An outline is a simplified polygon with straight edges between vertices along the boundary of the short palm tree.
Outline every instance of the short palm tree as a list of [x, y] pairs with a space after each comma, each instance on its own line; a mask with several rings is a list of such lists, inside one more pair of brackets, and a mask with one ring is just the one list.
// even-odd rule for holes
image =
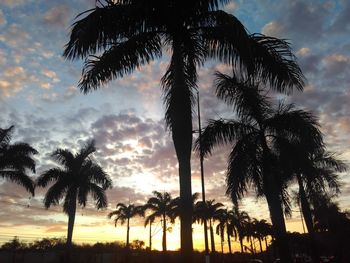
[[32, 156], [39, 153], [27, 143], [20, 143], [10, 144], [11, 139], [14, 128], [14, 125], [6, 129], [0, 129], [0, 178], [4, 178], [11, 181], [16, 183], [22, 186], [29, 192], [34, 196], [34, 184], [31, 178], [27, 175], [26, 170], [28, 169], [35, 173], [35, 161]]
[[250, 218], [247, 212], [243, 211], [239, 211], [238, 207], [236, 206], [235, 206], [231, 214], [231, 227], [236, 233], [235, 237], [236, 239], [238, 235], [241, 251], [242, 254], [244, 252], [243, 241], [245, 235], [244, 234], [244, 227], [246, 223], [246, 222], [250, 220]]
[[149, 226], [149, 249], [151, 252], [152, 248], [152, 235], [153, 237], [152, 230], [152, 224], [154, 223], [155, 219], [156, 218], [152, 215], [150, 215], [146, 217], [144, 225], [146, 227], [148, 224]]
[[[211, 120], [202, 135], [201, 147], [204, 154], [210, 154], [213, 147], [219, 144], [232, 144], [232, 150], [228, 160], [227, 179], [227, 194], [236, 202], [246, 193], [248, 186], [252, 185], [258, 196], [265, 196], [268, 204], [273, 225], [277, 244], [282, 261], [288, 263], [292, 261], [287, 240], [283, 206], [288, 204], [286, 190], [291, 179], [285, 171], [284, 164], [281, 160], [288, 159], [281, 156], [281, 152], [288, 153], [287, 149], [296, 142], [305, 141], [304, 147], [310, 149], [320, 147], [323, 143], [321, 132], [319, 131], [317, 121], [313, 115], [307, 112], [297, 109], [292, 105], [285, 105], [281, 103], [275, 108], [267, 96], [262, 94], [261, 86], [255, 80], [247, 79], [243, 80], [218, 73], [217, 86], [217, 95], [235, 109], [238, 119], [224, 120]], [[197, 149], [199, 142], [197, 140]]]
[[94, 143], [94, 141], [90, 141], [75, 154], [66, 149], [58, 149], [52, 153], [52, 157], [62, 166], [49, 169], [39, 176], [37, 180], [37, 186], [44, 187], [51, 185], [45, 195], [44, 202], [45, 207], [48, 208], [52, 205], [58, 205], [61, 199], [64, 198], [63, 206], [63, 210], [68, 216], [67, 247], [71, 247], [74, 224], [77, 204], [82, 207], [85, 207], [87, 203], [87, 196], [90, 194], [95, 201], [95, 205], [97, 209], [105, 208], [107, 205], [107, 198], [105, 192], [105, 190], [112, 187], [112, 183], [110, 178], [100, 166], [93, 160], [92, 155], [96, 150]]
[[280, 40], [259, 35], [248, 35], [244, 27], [237, 18], [220, 10], [219, 7], [229, 2], [229, 0], [209, 0], [190, 1], [166, 0], [160, 1], [130, 0], [112, 1], [98, 1], [101, 5], [79, 15], [77, 20], [73, 25], [69, 41], [63, 54], [68, 59], [87, 58], [79, 86], [84, 93], [97, 89], [102, 85], [112, 80], [131, 73], [136, 69], [162, 56], [162, 48], [166, 47], [171, 53], [170, 63], [162, 79], [166, 109], [165, 117], [167, 125], [171, 131], [179, 166], [181, 218], [181, 248], [184, 255], [190, 256], [192, 251], [191, 167], [192, 127], [192, 108], [195, 99], [193, 93], [197, 86], [197, 69], [208, 58], [217, 58], [224, 62], [240, 66], [244, 72], [260, 76], [265, 81], [276, 87], [291, 89], [295, 88], [302, 89], [303, 83], [303, 77], [299, 68], [295, 62], [288, 43]]
[[167, 250], [167, 246], [166, 233], [168, 231], [167, 224], [167, 220], [170, 220], [171, 223], [174, 223], [178, 209], [178, 199], [173, 199], [168, 192], [161, 193], [157, 191], [153, 191], [154, 196], [150, 198], [147, 202], [145, 206], [146, 209], [151, 211], [151, 214], [147, 217], [161, 218], [162, 225], [163, 229], [162, 244], [162, 248], [164, 252]]
[[209, 226], [211, 241], [211, 251], [215, 253], [214, 227], [213, 229], [213, 227], [214, 221], [219, 220], [221, 214], [224, 207], [225, 206], [221, 203], [216, 203], [215, 200], [206, 200], [206, 202], [200, 201], [197, 202], [194, 207], [194, 221], [198, 222], [202, 224], [203, 224], [205, 220], [209, 222]]
[[142, 206], [136, 206], [133, 204], [126, 205], [122, 203], [118, 203], [116, 207], [116, 210], [111, 212], [108, 214], [108, 218], [110, 218], [115, 217], [114, 222], [115, 222], [115, 227], [119, 221], [121, 225], [124, 225], [126, 221], [127, 225], [126, 246], [128, 249], [130, 244], [129, 241], [130, 223], [130, 219], [138, 215], [143, 217], [144, 213], [144, 207]]
[[216, 228], [216, 232], [219, 236], [220, 234], [221, 242], [221, 249], [223, 254], [223, 246], [224, 240], [226, 235], [230, 255], [231, 253], [232, 255], [231, 240], [231, 236], [235, 236], [236, 238], [237, 233], [232, 223], [233, 215], [233, 211], [231, 210], [225, 209], [221, 209], [218, 214], [218, 219], [219, 223]]

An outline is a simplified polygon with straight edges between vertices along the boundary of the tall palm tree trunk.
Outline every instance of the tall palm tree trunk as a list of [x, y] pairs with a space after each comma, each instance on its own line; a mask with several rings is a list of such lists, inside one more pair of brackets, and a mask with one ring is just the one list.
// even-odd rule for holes
[[71, 203], [70, 208], [70, 210], [68, 214], [68, 222], [67, 239], [67, 245], [68, 249], [70, 249], [72, 245], [72, 240], [74, 224], [75, 220], [76, 208], [76, 202], [75, 200]]
[[130, 227], [129, 222], [130, 224], [130, 219], [128, 216], [127, 221], [127, 229], [126, 244], [126, 248], [129, 249], [129, 237]]
[[301, 205], [301, 207], [304, 218], [307, 228], [310, 240], [311, 245], [312, 255], [313, 262], [320, 262], [320, 258], [318, 254], [317, 248], [315, 242], [315, 235], [314, 228], [310, 206], [308, 201], [302, 180], [301, 175], [297, 173], [297, 178], [299, 189], [299, 194]]
[[180, 199], [180, 225], [182, 260], [184, 262], [191, 262], [192, 260], [193, 245], [192, 240], [192, 215], [193, 211], [192, 202], [191, 177], [191, 159], [192, 137], [192, 119], [191, 98], [190, 87], [187, 86], [185, 80], [185, 68], [181, 42], [175, 38], [173, 41], [173, 61], [175, 65], [175, 73], [173, 88], [172, 86], [171, 98], [169, 102], [168, 115], [171, 119], [172, 137], [178, 161], [179, 169]]
[[266, 236], [264, 237], [265, 243], [265, 249], [267, 252], [268, 247], [267, 238]]
[[166, 239], [166, 217], [164, 213], [163, 216], [163, 231], [162, 244], [163, 252], [166, 252], [167, 248]]
[[67, 240], [66, 247], [67, 245], [66, 255], [66, 259], [67, 263], [71, 263], [72, 261], [72, 240], [74, 224], [75, 220], [76, 208], [76, 200], [74, 197], [74, 201], [71, 202], [70, 208], [68, 214], [68, 223], [67, 236]]
[[210, 218], [209, 221], [210, 228], [211, 244], [211, 250], [213, 254], [215, 251], [215, 246], [214, 233], [212, 224], [212, 220]]
[[241, 251], [242, 254], [244, 252], [243, 243], [243, 238], [240, 234], [239, 239]]
[[150, 222], [149, 233], [149, 246], [151, 252], [152, 249], [152, 222]]
[[255, 251], [253, 247], [253, 239], [250, 235], [249, 239], [251, 252], [253, 254], [255, 254]]
[[263, 252], [262, 243], [260, 236], [258, 239], [260, 248], [260, 252]]
[[275, 238], [279, 252], [279, 255], [281, 259], [281, 262], [288, 263], [292, 263], [292, 260], [288, 244], [286, 228], [285, 224], [283, 211], [280, 198], [276, 192], [270, 188], [271, 190], [266, 190], [266, 197], [270, 213]]
[[228, 243], [229, 253], [232, 254], [231, 242], [230, 237], [230, 232], [227, 230], [226, 234], [227, 232], [227, 239]]
[[292, 263], [292, 259], [287, 238], [287, 234], [282, 205], [282, 202], [279, 191], [272, 173], [270, 169], [270, 165], [271, 160], [268, 159], [270, 155], [268, 146], [265, 138], [263, 136], [262, 140], [264, 161], [263, 159], [263, 179], [264, 191], [268, 206], [272, 223], [272, 227], [277, 245], [281, 262], [286, 263]]

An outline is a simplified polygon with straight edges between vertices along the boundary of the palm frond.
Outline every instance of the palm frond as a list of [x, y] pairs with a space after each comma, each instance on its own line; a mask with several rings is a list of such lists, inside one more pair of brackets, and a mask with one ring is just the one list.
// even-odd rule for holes
[[198, 152], [201, 146], [201, 148], [204, 156], [211, 154], [212, 149], [217, 145], [221, 145], [231, 143], [247, 134], [251, 133], [256, 131], [253, 127], [247, 123], [242, 123], [238, 121], [232, 120], [227, 120], [221, 119], [219, 120], [209, 120], [207, 127], [205, 127], [204, 131], [201, 137], [201, 141], [197, 140], [195, 143], [195, 148]]
[[93, 183], [89, 183], [87, 186], [88, 190], [88, 193], [90, 193], [92, 197], [96, 202], [95, 205], [97, 209], [101, 209], [107, 207], [107, 198], [105, 192], [105, 190], [101, 187]]
[[291, 93], [294, 89], [303, 90], [304, 83], [305, 79], [300, 68], [297, 63], [295, 57], [292, 52], [289, 44], [287, 41], [259, 34], [250, 35], [250, 46], [251, 46], [254, 59], [255, 71], [254, 75], [265, 84], [269, 83], [270, 87], [279, 92]]
[[68, 189], [68, 187], [69, 187], [65, 181], [58, 181], [49, 188], [45, 195], [44, 202], [45, 207], [48, 208], [52, 205], [58, 205], [60, 201]]
[[[77, 19], [82, 18], [72, 24], [72, 28], [69, 42], [66, 44], [63, 56], [69, 59], [83, 58], [87, 56], [109, 48], [110, 46], [134, 33], [143, 31], [142, 19], [142, 15], [145, 11], [140, 8], [137, 8], [137, 5], [132, 5], [129, 3], [121, 4], [109, 4], [104, 7], [97, 7], [94, 9], [88, 10], [78, 15]], [[81, 18], [83, 14], [85, 17]]]
[[302, 144], [304, 148], [307, 147], [311, 151], [315, 149], [323, 146], [323, 139], [321, 131], [319, 129], [319, 125], [316, 117], [311, 113], [301, 110], [294, 109], [292, 105], [285, 105], [281, 104], [278, 111], [270, 118], [265, 121], [266, 125], [269, 130], [274, 134], [281, 136], [285, 136], [292, 141], [298, 142]]
[[116, 44], [111, 47], [100, 56], [91, 56], [85, 63], [83, 70], [83, 75], [79, 84], [80, 89], [85, 93], [98, 88], [103, 84], [113, 79], [123, 76], [132, 72], [136, 68], [148, 63], [154, 59], [161, 57], [161, 42], [159, 36], [153, 33], [144, 33], [133, 37], [132, 37], [120, 43]]
[[4, 178], [9, 180], [22, 186], [29, 192], [34, 196], [34, 183], [32, 179], [29, 176], [24, 173], [20, 171], [8, 170], [0, 170], [0, 178]]
[[261, 123], [268, 115], [271, 111], [271, 106], [268, 100], [269, 98], [262, 94], [262, 90], [260, 88], [257, 83], [250, 79], [246, 79], [238, 78], [234, 73], [232, 77], [221, 73], [216, 71], [216, 81], [215, 79], [216, 93], [217, 97], [233, 107], [233, 108], [240, 117], [245, 118], [253, 118]]
[[14, 126], [13, 125], [9, 127], [10, 128], [4, 129], [0, 128], [0, 147], [3, 147], [4, 145], [8, 145], [11, 140], [13, 131], [14, 130]]
[[111, 188], [112, 188], [112, 181], [103, 169], [103, 168], [98, 165], [94, 163], [90, 162], [90, 165], [88, 165], [88, 168], [85, 173], [86, 175], [89, 179], [89, 181], [96, 184], [101, 185], [104, 190]]
[[227, 187], [226, 194], [231, 197], [232, 201], [236, 203], [242, 198], [247, 191], [249, 186], [253, 185], [256, 190], [257, 195], [261, 195], [263, 193], [262, 170], [261, 171], [262, 157], [262, 151], [257, 140], [258, 139], [256, 134], [248, 134], [237, 142], [233, 148], [229, 156], [228, 162], [227, 175], [226, 179]]
[[67, 149], [56, 149], [51, 155], [54, 159], [64, 166], [67, 167], [72, 167], [74, 162], [74, 155]]
[[251, 40], [244, 26], [235, 16], [228, 14], [223, 11], [213, 11], [208, 14], [206, 23], [208, 24], [207, 28], [203, 28], [203, 36], [208, 51], [207, 55], [211, 58], [216, 58], [225, 63], [227, 63], [239, 68], [243, 72], [247, 71], [252, 73], [253, 67], [252, 53], [251, 51], [250, 44]]
[[60, 168], [52, 168], [46, 171], [38, 177], [35, 184], [41, 187], [45, 187], [49, 184], [55, 181], [64, 180], [64, 179], [66, 176], [66, 172]]
[[88, 161], [89, 156], [95, 152], [96, 151], [95, 142], [94, 140], [90, 140], [85, 144], [75, 156], [74, 159], [76, 160], [77, 164], [82, 165], [87, 159]]

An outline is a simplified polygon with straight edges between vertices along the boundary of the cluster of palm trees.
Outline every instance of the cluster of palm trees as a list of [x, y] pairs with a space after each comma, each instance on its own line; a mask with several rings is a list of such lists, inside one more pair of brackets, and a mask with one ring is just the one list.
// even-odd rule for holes
[[[84, 93], [97, 89], [111, 80], [122, 77], [140, 67], [162, 57], [164, 48], [170, 56], [170, 63], [161, 80], [165, 109], [165, 118], [167, 126], [171, 132], [178, 163], [180, 190], [177, 212], [180, 218], [182, 262], [191, 262], [193, 248], [192, 237], [192, 223], [195, 216], [191, 184], [191, 156], [193, 140], [192, 114], [195, 101], [194, 93], [197, 89], [197, 70], [209, 58], [232, 67], [231, 76], [216, 72], [216, 96], [225, 101], [233, 111], [233, 119], [210, 120], [196, 146], [201, 157], [210, 155], [217, 144], [232, 144], [232, 150], [228, 160], [227, 177], [227, 192], [236, 208], [249, 187], [253, 187], [258, 197], [265, 197], [268, 204], [274, 235], [282, 262], [292, 262], [287, 240], [284, 215], [290, 213], [290, 199], [288, 191], [292, 182], [298, 182], [300, 201], [311, 239], [313, 234], [312, 202], [318, 192], [338, 192], [337, 172], [345, 171], [345, 165], [326, 150], [317, 120], [311, 113], [298, 109], [293, 104], [275, 103], [269, 96], [269, 91], [289, 94], [295, 90], [303, 91], [304, 77], [287, 41], [258, 34], [250, 34], [236, 17], [219, 9], [230, 0], [200, 0], [194, 1], [172, 0], [104, 0], [96, 1], [96, 7], [77, 16], [64, 52], [64, 57], [70, 59], [85, 59], [82, 77], [79, 86]], [[55, 204], [65, 194], [64, 208], [73, 226], [75, 206], [72, 201], [76, 199], [80, 205], [85, 206], [87, 193], [91, 192], [96, 199], [98, 208], [106, 205], [104, 192], [111, 184], [106, 174], [88, 158], [94, 147], [88, 147], [78, 155], [69, 154], [64, 150], [57, 150], [53, 155], [66, 169], [51, 169], [39, 177], [38, 185], [45, 187], [52, 181], [56, 181], [45, 196], [45, 207]], [[12, 180], [26, 168], [34, 169], [33, 163], [24, 161], [24, 165], [11, 164], [13, 170], [0, 174]], [[147, 219], [150, 224], [159, 215], [156, 209], [160, 204], [150, 203], [148, 208], [155, 214]], [[87, 180], [72, 176], [81, 171], [86, 172]], [[163, 213], [163, 233], [167, 230], [166, 219], [169, 215]], [[218, 231], [224, 237], [225, 224], [223, 219]], [[200, 219], [208, 221], [211, 234], [213, 230], [212, 218]], [[27, 154], [35, 154], [35, 149], [27, 148]], [[27, 188], [29, 182], [18, 181]], [[78, 171], [75, 162], [84, 168]], [[76, 185], [81, 181], [85, 182], [81, 188]], [[166, 247], [165, 237], [162, 248]], [[237, 231], [243, 233], [243, 227]]]
[[27, 143], [10, 143], [14, 127], [12, 126], [7, 129], [0, 129], [0, 178], [4, 178], [21, 185], [34, 196], [35, 187], [45, 187], [50, 186], [46, 193], [43, 201], [46, 209], [53, 205], [58, 205], [63, 198], [63, 211], [68, 215], [67, 247], [70, 248], [72, 244], [72, 238], [76, 211], [77, 205], [85, 207], [87, 203], [87, 198], [90, 194], [95, 201], [96, 209], [107, 208], [107, 198], [104, 190], [112, 187], [112, 181], [102, 168], [94, 161], [92, 155], [96, 150], [93, 139], [87, 143], [75, 154], [66, 149], [58, 149], [50, 156], [60, 165], [43, 172], [34, 182], [27, 174], [27, 170], [35, 171], [35, 161], [33, 157], [38, 152]]
[[[263, 250], [262, 242], [265, 242], [265, 250], [268, 246], [268, 237], [273, 238], [271, 226], [266, 220], [258, 220], [254, 218], [250, 218], [248, 214], [243, 211], [239, 211], [237, 207], [235, 209], [229, 210], [221, 203], [214, 200], [208, 200], [204, 203], [203, 201], [197, 201], [199, 194], [195, 193], [192, 200], [194, 205], [193, 222], [203, 224], [205, 220], [208, 222], [211, 242], [211, 251], [216, 253], [214, 230], [215, 229], [216, 234], [220, 236], [221, 252], [224, 253], [224, 246], [225, 238], [227, 238], [228, 250], [232, 255], [231, 238], [240, 241], [241, 249], [242, 253], [248, 249], [252, 253], [256, 252], [254, 239], [258, 240], [261, 253]], [[167, 232], [172, 228], [168, 225], [175, 223], [176, 218], [179, 217], [179, 197], [174, 198], [167, 192], [162, 193], [154, 190], [152, 197], [143, 205], [128, 204], [118, 203], [115, 210], [108, 214], [108, 218], [114, 217], [115, 227], [119, 221], [122, 226], [126, 223], [126, 247], [129, 248], [130, 244], [129, 234], [130, 232], [130, 220], [137, 216], [145, 218], [144, 225], [149, 227], [149, 249], [152, 250], [152, 224], [160, 219], [162, 230], [162, 247], [163, 251], [167, 251]], [[245, 238], [250, 244], [250, 248], [244, 247], [243, 242]]]
[[[213, 59], [231, 66], [233, 71], [249, 78], [255, 79], [275, 90], [283, 92], [290, 92], [303, 89], [304, 77], [286, 41], [258, 34], [250, 34], [236, 17], [219, 9], [230, 2], [229, 0], [198, 0], [194, 1], [172, 0], [116, 0], [97, 0], [95, 7], [77, 16], [72, 28], [69, 41], [66, 45], [63, 56], [68, 59], [85, 59], [82, 76], [79, 85], [82, 92], [86, 93], [97, 89], [112, 80], [131, 73], [138, 68], [162, 57], [165, 48], [170, 56], [170, 63], [161, 80], [165, 109], [165, 118], [167, 126], [171, 132], [178, 163], [180, 196], [179, 203], [182, 262], [191, 262], [193, 249], [192, 234], [192, 216], [193, 212], [191, 182], [191, 156], [193, 137], [192, 113], [195, 102], [194, 93], [197, 89], [197, 69], [203, 65], [206, 60]], [[281, 251], [283, 262], [291, 262], [290, 258]], [[282, 214], [278, 214], [279, 222]]]

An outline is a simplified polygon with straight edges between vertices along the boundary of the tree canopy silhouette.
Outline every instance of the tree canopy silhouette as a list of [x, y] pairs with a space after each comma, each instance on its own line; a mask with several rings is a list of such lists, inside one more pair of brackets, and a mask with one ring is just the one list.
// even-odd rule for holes
[[15, 126], [11, 126], [6, 129], [0, 129], [0, 178], [4, 178], [11, 181], [16, 183], [22, 186], [29, 192], [34, 196], [34, 185], [33, 181], [27, 174], [27, 169], [35, 173], [35, 161], [32, 156], [38, 153], [33, 147], [32, 148], [29, 144], [20, 142], [12, 144], [10, 142], [12, 138], [12, 134]]
[[68, 216], [67, 244], [68, 248], [71, 246], [77, 204], [84, 208], [87, 203], [87, 196], [90, 194], [95, 201], [95, 205], [98, 210], [107, 206], [107, 198], [104, 190], [112, 187], [112, 183], [110, 178], [100, 166], [93, 160], [92, 155], [96, 150], [94, 141], [92, 140], [85, 145], [75, 154], [66, 149], [58, 149], [52, 153], [52, 156], [61, 167], [52, 168], [41, 174], [37, 180], [37, 186], [44, 187], [50, 186], [45, 195], [44, 202], [45, 207], [48, 208], [52, 205], [58, 205], [60, 200], [64, 198], [63, 205], [63, 210]]

